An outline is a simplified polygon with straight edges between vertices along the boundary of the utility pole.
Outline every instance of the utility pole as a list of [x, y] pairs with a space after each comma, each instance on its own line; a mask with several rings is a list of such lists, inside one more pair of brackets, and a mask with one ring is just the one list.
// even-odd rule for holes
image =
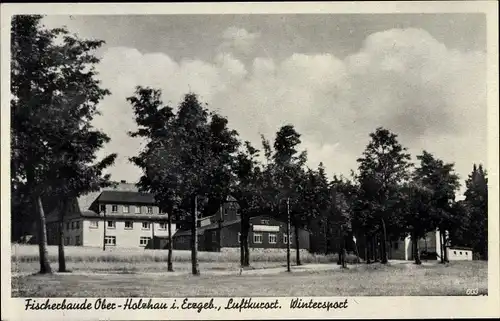
[[197, 217], [198, 213], [197, 204], [198, 198], [197, 193], [194, 197], [194, 210], [192, 222], [192, 231], [191, 236], [192, 234], [191, 244], [192, 248], [191, 249], [192, 271], [193, 276], [194, 275], [199, 275], [198, 263], [197, 256], [198, 246], [197, 227], [198, 221]]
[[290, 240], [291, 242], [290, 233], [290, 227], [291, 229], [290, 222], [290, 212], [289, 201], [289, 197], [287, 197], [287, 271], [290, 272], [291, 272], [290, 258]]
[[[104, 233], [103, 234], [103, 251], [107, 250], [106, 249], [106, 222], [107, 224], [106, 219], [106, 207], [104, 207], [103, 215], [104, 217], [103, 226], [104, 224], [103, 229]], [[100, 204], [99, 206], [101, 206]]]

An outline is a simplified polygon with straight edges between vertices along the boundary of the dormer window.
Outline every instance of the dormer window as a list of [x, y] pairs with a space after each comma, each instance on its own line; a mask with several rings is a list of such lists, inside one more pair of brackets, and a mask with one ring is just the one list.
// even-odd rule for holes
[[123, 208], [123, 213], [129, 213], [129, 206], [128, 205], [124, 205]]
[[141, 212], [141, 207], [139, 206], [135, 206], [135, 214], [140, 214]]
[[112, 209], [111, 212], [113, 213], [117, 213], [118, 211], [118, 205], [112, 205]]
[[102, 204], [100, 206], [100, 213], [102, 213], [106, 211], [106, 205]]

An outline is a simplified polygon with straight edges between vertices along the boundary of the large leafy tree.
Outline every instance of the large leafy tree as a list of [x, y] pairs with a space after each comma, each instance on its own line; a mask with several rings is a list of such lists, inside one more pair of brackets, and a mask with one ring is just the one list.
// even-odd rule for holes
[[430, 152], [424, 151], [416, 157], [420, 162], [419, 166], [415, 170], [415, 175], [419, 180], [423, 186], [432, 191], [431, 199], [432, 209], [432, 216], [433, 225], [439, 229], [440, 233], [441, 262], [443, 263], [447, 261], [445, 246], [448, 242], [445, 231], [449, 231], [455, 228], [457, 222], [456, 217], [457, 212], [453, 210], [454, 206], [456, 192], [460, 187], [458, 175], [454, 172], [454, 163], [446, 163], [441, 160], [436, 158]]
[[233, 189], [233, 194], [238, 201], [241, 220], [240, 233], [240, 263], [242, 267], [250, 266], [250, 256], [248, 238], [250, 227], [250, 218], [261, 214], [261, 209], [265, 206], [266, 202], [263, 187], [263, 178], [262, 165], [258, 160], [259, 154], [259, 150], [253, 147], [250, 142], [246, 141], [243, 148], [238, 152], [234, 166], [234, 172], [236, 176], [236, 181]]
[[488, 255], [488, 184], [487, 173], [481, 164], [478, 165], [474, 164], [473, 169], [465, 182], [466, 186], [465, 199], [455, 203], [454, 210], [457, 222], [456, 227], [450, 234], [451, 242], [460, 245], [470, 246], [482, 259], [487, 259]]
[[400, 184], [408, 179], [409, 175], [408, 171], [411, 165], [410, 160], [410, 156], [402, 145], [397, 141], [397, 135], [384, 128], [378, 127], [375, 132], [370, 134], [371, 139], [364, 152], [362, 157], [357, 160], [359, 164], [358, 171], [358, 179], [361, 191], [361, 197], [363, 212], [366, 216], [363, 218], [365, 227], [371, 227], [371, 232], [375, 229], [381, 236], [381, 262], [386, 264], [388, 260], [387, 253], [387, 233], [396, 231], [398, 226], [392, 226], [401, 220], [396, 216], [398, 212], [392, 210], [397, 202], [397, 197], [396, 192]]
[[[152, 192], [160, 205], [171, 216], [174, 212], [177, 218], [190, 224], [191, 230], [192, 274], [199, 274], [197, 255], [197, 218], [207, 203], [208, 198], [217, 198], [220, 203], [229, 192], [233, 177], [231, 171], [235, 153], [239, 144], [236, 132], [228, 129], [226, 119], [218, 114], [210, 113], [207, 108], [200, 103], [196, 95], [192, 93], [186, 94], [175, 115], [170, 107], [162, 105], [160, 90], [138, 87], [134, 96], [128, 98], [134, 109], [138, 130], [130, 135], [146, 138], [148, 142], [145, 149], [136, 157], [131, 160], [145, 172], [138, 184], [145, 190]], [[173, 270], [171, 260], [171, 244], [169, 254], [169, 270]]]
[[[300, 135], [295, 129], [293, 125], [285, 125], [280, 128], [276, 134], [274, 142], [274, 153], [272, 157], [274, 166], [273, 171], [274, 182], [277, 188], [276, 200], [279, 205], [286, 204], [286, 209], [283, 205], [277, 207], [283, 209], [276, 214], [286, 218], [290, 211], [290, 220], [294, 227], [294, 232], [296, 252], [296, 264], [301, 266], [300, 257], [300, 244], [299, 229], [306, 224], [305, 214], [300, 202], [300, 195], [303, 191], [305, 183], [304, 176], [305, 178], [304, 167], [307, 160], [307, 155], [305, 151], [301, 152], [297, 149], [301, 142]], [[289, 251], [287, 251], [287, 259], [289, 256]]]
[[172, 220], [179, 211], [180, 201], [180, 196], [178, 192], [180, 163], [176, 153], [168, 152], [175, 145], [175, 127], [173, 126], [174, 114], [171, 107], [165, 106], [161, 100], [161, 91], [150, 88], [137, 86], [135, 95], [127, 98], [128, 102], [132, 105], [138, 127], [136, 131], [129, 133], [131, 137], [138, 137], [146, 140], [146, 147], [136, 156], [131, 158], [132, 163], [142, 169], [143, 173], [138, 184], [140, 190], [152, 193], [162, 212], [167, 213], [168, 247], [167, 270], [173, 272], [172, 254], [173, 250], [172, 233]]
[[[11, 125], [12, 175], [15, 182], [25, 184], [28, 191], [31, 203], [38, 216], [38, 237], [41, 273], [50, 273], [51, 269], [47, 256], [47, 239], [43, 198], [56, 195], [66, 199], [76, 197], [107, 183], [109, 176], [102, 177], [102, 171], [114, 162], [116, 155], [109, 155], [97, 164], [95, 154], [109, 139], [104, 133], [94, 129], [90, 123], [98, 113], [97, 106], [99, 101], [110, 92], [102, 88], [96, 77], [95, 65], [100, 61], [93, 52], [104, 43], [99, 40], [83, 40], [69, 33], [65, 28], [45, 29], [41, 23], [42, 16], [34, 15], [14, 16], [12, 21], [11, 40]], [[60, 243], [59, 257], [60, 261], [60, 270], [65, 271], [64, 252]], [[60, 212], [61, 221], [66, 210], [65, 206]]]
[[403, 223], [404, 227], [403, 231], [410, 234], [413, 246], [412, 251], [414, 258], [416, 264], [421, 264], [420, 255], [419, 244], [418, 240], [425, 236], [430, 231], [434, 229], [432, 218], [432, 191], [427, 188], [415, 177], [413, 180], [402, 186], [401, 191], [400, 208], [398, 209], [402, 214]]

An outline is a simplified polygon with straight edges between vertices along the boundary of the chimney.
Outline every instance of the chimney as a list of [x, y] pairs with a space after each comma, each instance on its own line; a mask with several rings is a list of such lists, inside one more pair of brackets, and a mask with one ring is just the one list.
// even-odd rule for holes
[[127, 183], [126, 180], [122, 180], [119, 182], [123, 183]]

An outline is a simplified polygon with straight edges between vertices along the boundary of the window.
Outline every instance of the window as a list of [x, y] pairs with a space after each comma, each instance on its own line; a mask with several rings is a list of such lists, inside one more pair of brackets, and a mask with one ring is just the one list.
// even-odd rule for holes
[[100, 211], [101, 213], [106, 211], [106, 205], [100, 205]]
[[147, 230], [151, 229], [150, 228], [150, 223], [148, 222], [143, 222], [142, 225], [142, 229]]
[[269, 234], [268, 239], [270, 244], [276, 244], [277, 242], [277, 235], [273, 233], [271, 234]]
[[468, 252], [465, 252], [465, 255], [468, 255]]
[[456, 251], [454, 251], [455, 256], [456, 255]]
[[77, 229], [81, 228], [80, 227], [79, 225], [81, 225], [79, 223], [81, 222], [77, 221], [75, 222], [76, 228]]
[[462, 255], [462, 252], [460, 252], [460, 255]]
[[123, 208], [123, 213], [129, 213], [129, 206], [128, 205], [124, 205]]
[[167, 229], [167, 224], [165, 223], [159, 223], [159, 229], [163, 230]]
[[116, 245], [116, 237], [114, 236], [106, 236], [105, 239], [105, 244], [108, 245]]
[[241, 241], [241, 234], [242, 233], [238, 232], [238, 242], [240, 245]]
[[394, 242], [394, 249], [397, 249], [395, 250], [399, 249], [399, 243], [398, 242]]
[[141, 212], [141, 207], [139, 206], [135, 206], [135, 214], [140, 214]]
[[150, 237], [140, 237], [140, 246], [147, 246], [151, 239]]
[[147, 212], [148, 214], [152, 214], [153, 213], [153, 209], [150, 205], [148, 208], [147, 206]]
[[80, 237], [79, 236], [75, 236], [75, 245], [79, 245], [80, 241]]
[[90, 221], [90, 228], [98, 228], [98, 223], [100, 222], [96, 221]]
[[70, 241], [70, 239], [71, 238], [67, 237], [65, 239], [65, 245], [69, 245]]
[[261, 224], [264, 225], [269, 225], [270, 221], [266, 219], [262, 219], [264, 220], [261, 220]]
[[[283, 242], [284, 244], [288, 244], [288, 236], [285, 232], [283, 235]], [[290, 241], [290, 244], [292, 244], [292, 241]]]
[[66, 229], [69, 230], [70, 228], [70, 224], [68, 221], [66, 224]]
[[133, 229], [133, 222], [131, 221], [125, 221], [125, 229]]
[[116, 222], [114, 221], [107, 221], [107, 227], [110, 228], [115, 228], [116, 226]]
[[112, 205], [112, 211], [110, 212], [115, 213], [119, 212], [118, 211], [118, 206], [116, 205]]
[[75, 222], [73, 222], [75, 221], [71, 222], [71, 229], [75, 229]]
[[262, 234], [258, 233], [254, 233], [253, 235], [253, 239], [254, 243], [260, 243], [258, 244], [262, 243], [262, 238], [263, 240]]

